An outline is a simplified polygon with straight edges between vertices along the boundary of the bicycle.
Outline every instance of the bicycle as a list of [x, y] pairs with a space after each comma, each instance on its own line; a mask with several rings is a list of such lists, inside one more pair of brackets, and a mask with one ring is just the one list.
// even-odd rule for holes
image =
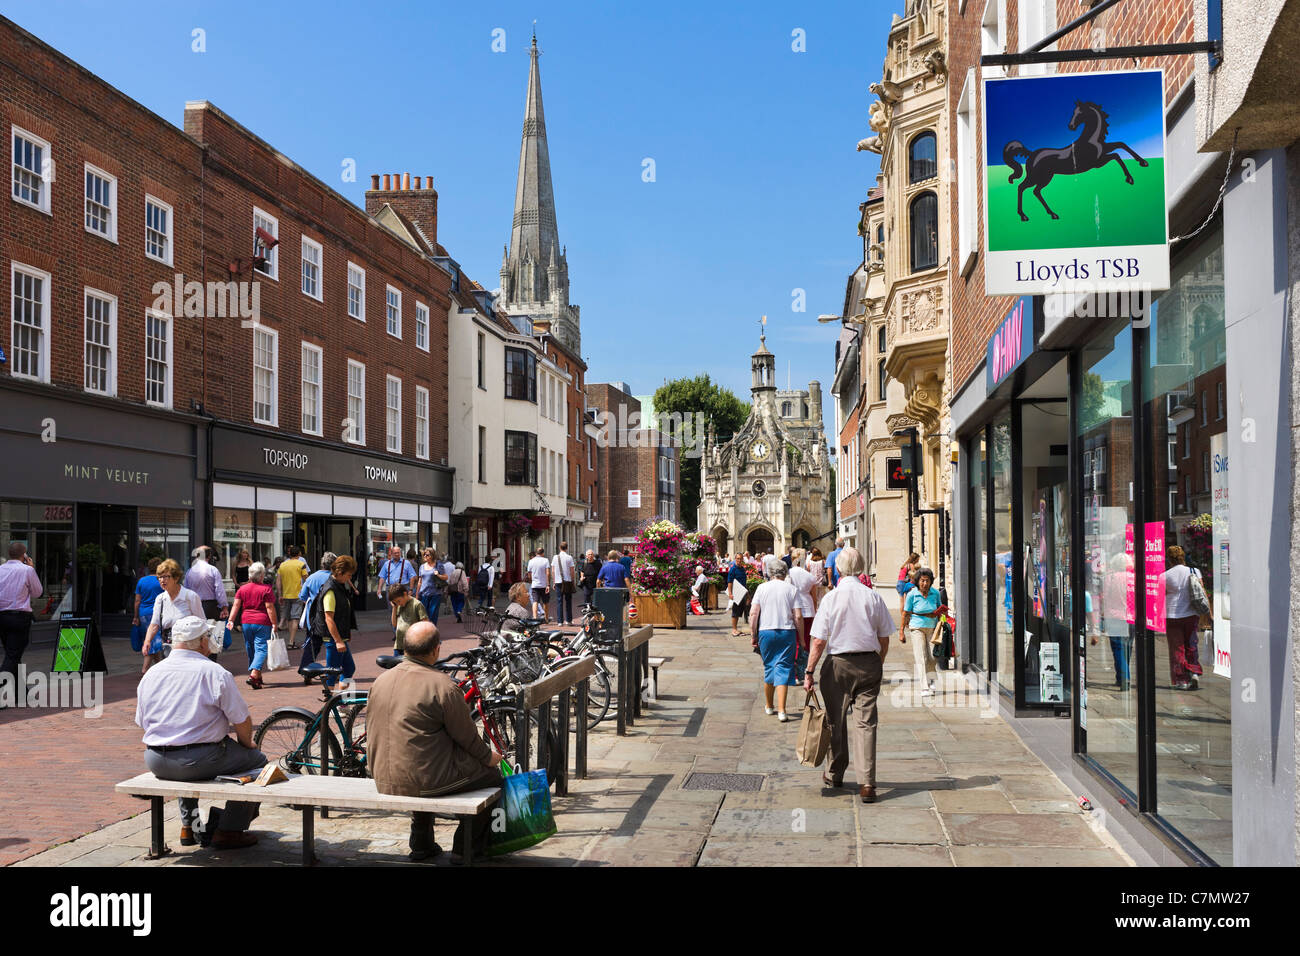
[[275, 709], [254, 731], [254, 746], [288, 773], [358, 777], [367, 776], [364, 712], [368, 694], [362, 690], [335, 694], [323, 682], [328, 677], [341, 675], [341, 668], [332, 668], [312, 663], [298, 672], [309, 680], [321, 680], [323, 707], [315, 713], [301, 707], [287, 706]]
[[595, 669], [588, 686], [588, 728], [593, 727], [607, 717], [613, 698], [613, 690], [617, 683], [618, 659], [611, 642], [604, 640], [604, 615], [592, 605], [586, 605], [581, 610], [583, 617], [582, 630], [567, 641], [550, 643], [551, 656], [548, 661], [548, 673], [589, 656], [596, 658]]

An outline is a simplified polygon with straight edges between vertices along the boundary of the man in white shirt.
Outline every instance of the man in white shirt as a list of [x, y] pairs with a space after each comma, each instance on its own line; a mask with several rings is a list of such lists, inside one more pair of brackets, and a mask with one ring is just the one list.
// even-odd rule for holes
[[556, 593], [558, 623], [564, 624], [573, 622], [573, 594], [576, 588], [575, 577], [575, 561], [567, 551], [567, 542], [561, 542], [558, 551], [552, 560], [552, 579], [555, 585]]
[[[823, 774], [823, 783], [830, 788], [840, 788], [851, 751], [862, 803], [875, 802], [877, 703], [889, 641], [895, 627], [886, 604], [875, 590], [867, 587], [856, 578], [865, 566], [859, 550], [846, 546], [837, 558], [840, 583], [822, 599], [811, 629], [811, 649], [804, 682], [805, 691], [811, 693], [815, 666], [825, 651], [826, 660], [820, 671], [826, 712], [831, 725], [831, 757], [828, 775]], [[849, 734], [848, 710], [853, 708], [858, 734]]]
[[780, 566], [788, 569], [781, 557], [773, 553], [763, 555], [761, 562], [764, 578], [768, 580], [772, 579], [775, 569]]
[[[267, 758], [253, 746], [251, 715], [230, 673], [209, 659], [208, 627], [206, 621], [190, 615], [172, 624], [172, 652], [165, 660], [152, 666], [139, 681], [135, 722], [142, 728], [146, 767], [159, 779], [185, 781], [211, 780], [220, 775], [237, 774], [265, 766]], [[208, 829], [220, 818], [215, 834], [205, 833], [214, 849], [236, 849], [254, 845], [258, 840], [246, 830], [259, 811], [258, 803], [229, 802], [222, 812], [213, 811]], [[199, 815], [197, 798], [181, 798], [181, 845], [191, 846], [197, 842], [192, 834]], [[226, 737], [232, 727], [238, 742]]]
[[530, 586], [532, 602], [532, 613], [534, 618], [548, 620], [547, 613], [547, 603], [552, 577], [551, 564], [545, 557], [545, 551], [544, 547], [538, 547], [533, 558], [528, 562], [527, 569], [530, 579]]
[[797, 646], [793, 682], [801, 683], [806, 669], [809, 652], [810, 630], [815, 612], [815, 605], [812, 595], [813, 588], [818, 584], [813, 574], [804, 567], [806, 551], [800, 548], [792, 550], [792, 565], [786, 578], [795, 589], [797, 594], [796, 603], [802, 614], [802, 627], [797, 636]]

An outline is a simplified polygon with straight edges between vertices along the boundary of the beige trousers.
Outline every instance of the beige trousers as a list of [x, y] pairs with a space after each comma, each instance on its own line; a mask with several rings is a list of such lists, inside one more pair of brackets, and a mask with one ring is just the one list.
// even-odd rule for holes
[[[831, 754], [829, 772], [833, 779], [842, 780], [851, 756], [858, 786], [875, 786], [877, 702], [884, 670], [878, 651], [849, 654], [828, 655], [820, 671], [820, 679], [827, 715], [831, 728]], [[851, 706], [854, 713], [854, 726], [850, 729], [848, 712]]]

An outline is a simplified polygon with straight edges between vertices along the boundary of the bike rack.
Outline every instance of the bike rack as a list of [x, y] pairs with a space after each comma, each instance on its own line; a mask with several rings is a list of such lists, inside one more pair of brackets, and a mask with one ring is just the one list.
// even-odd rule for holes
[[634, 725], [636, 719], [642, 717], [641, 690], [642, 684], [649, 676], [649, 642], [653, 635], [653, 625], [646, 625], [624, 635], [617, 647], [618, 666], [617, 689], [618, 710], [617, 715], [617, 735], [626, 736], [627, 727]]
[[[583, 657], [523, 687], [517, 695], [516, 729], [516, 758], [522, 771], [528, 771], [530, 764], [529, 713], [537, 710], [539, 730], [538, 763], [546, 768], [550, 757], [549, 732], [552, 700], [558, 700], [560, 730], [556, 742], [559, 751], [558, 772], [554, 781], [556, 796], [566, 796], [568, 791], [569, 736], [573, 712], [576, 708], [576, 737], [574, 749], [574, 772], [580, 779], [587, 776], [588, 705], [589, 681], [595, 671], [595, 657]], [[576, 702], [571, 699], [576, 687]]]

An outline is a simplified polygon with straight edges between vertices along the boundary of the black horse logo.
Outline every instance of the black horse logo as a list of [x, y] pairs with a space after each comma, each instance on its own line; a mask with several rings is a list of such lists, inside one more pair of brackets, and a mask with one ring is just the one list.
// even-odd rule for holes
[[[1053, 220], [1060, 218], [1048, 205], [1041, 191], [1056, 175], [1075, 175], [1099, 168], [1112, 160], [1119, 164], [1129, 185], [1134, 183], [1133, 177], [1115, 149], [1124, 149], [1144, 168], [1150, 164], [1124, 142], [1106, 142], [1108, 114], [1097, 103], [1076, 101], [1076, 106], [1068, 127], [1072, 131], [1082, 126], [1082, 131], [1075, 142], [1065, 148], [1042, 148], [1031, 151], [1017, 139], [1007, 143], [1003, 152], [1004, 163], [1013, 169], [1008, 181], [1013, 184], [1024, 171], [1025, 177], [1018, 189], [1017, 210], [1022, 221], [1029, 221], [1023, 210], [1023, 193], [1029, 186]], [[1018, 156], [1027, 158], [1027, 169], [1021, 165]]]

